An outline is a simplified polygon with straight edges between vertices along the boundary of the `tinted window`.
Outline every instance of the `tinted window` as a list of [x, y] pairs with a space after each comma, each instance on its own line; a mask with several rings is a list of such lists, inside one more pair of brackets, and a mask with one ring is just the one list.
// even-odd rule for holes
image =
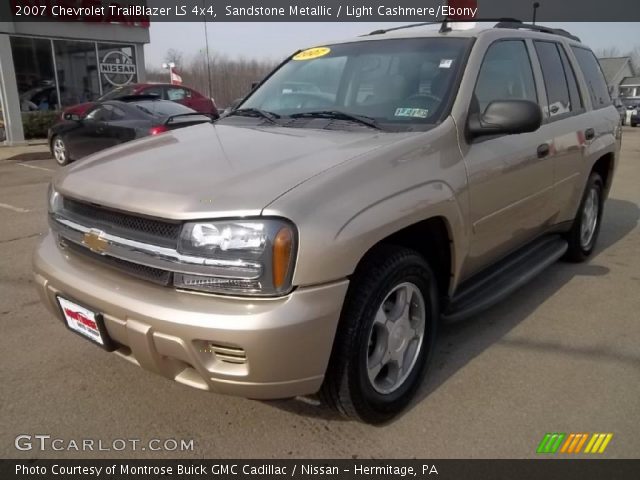
[[549, 42], [534, 42], [535, 46], [542, 69], [547, 95], [547, 101], [544, 110], [547, 115], [552, 117], [568, 113], [572, 110], [571, 105], [567, 80], [561, 58], [556, 44]]
[[97, 121], [107, 121], [111, 119], [112, 107], [108, 105], [102, 105], [92, 110], [86, 117], [87, 119]]
[[144, 89], [143, 93], [146, 95], [156, 95], [161, 98], [162, 98], [162, 87], [160, 86], [152, 86]]
[[485, 56], [479, 75], [475, 89], [475, 98], [478, 103], [480, 112], [484, 112], [490, 103], [497, 100], [529, 100], [537, 103], [537, 96], [532, 68], [526, 46], [523, 41], [500, 41], [490, 46]]
[[191, 96], [190, 94], [191, 93], [186, 90], [182, 88], [176, 88], [168, 87], [167, 90], [167, 99], [173, 101], [179, 101]]
[[111, 120], [113, 121], [122, 120], [126, 119], [127, 115], [127, 114], [123, 109], [114, 106], [112, 110], [112, 115]]
[[574, 53], [582, 71], [595, 109], [601, 108], [611, 104], [611, 100], [605, 79], [599, 64], [594, 54], [589, 50], [577, 47], [571, 47]]
[[189, 113], [193, 113], [193, 110], [183, 105], [168, 101], [142, 101], [134, 103], [137, 108], [148, 114], [156, 116], [168, 116]]
[[558, 46], [564, 69], [569, 89], [572, 110], [582, 109], [584, 106], [580, 93], [575, 73], [566, 53], [564, 47]]

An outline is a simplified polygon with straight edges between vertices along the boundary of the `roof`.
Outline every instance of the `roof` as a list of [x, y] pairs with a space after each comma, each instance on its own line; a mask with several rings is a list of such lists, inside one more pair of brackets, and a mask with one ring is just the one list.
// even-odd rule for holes
[[640, 76], [636, 76], [638, 77], [628, 77], [624, 79], [621, 85], [622, 86], [640, 86]]
[[599, 61], [606, 79], [608, 85], [610, 85], [614, 83], [618, 75], [627, 64], [630, 64], [631, 60], [630, 57], [612, 57], [608, 58], [600, 58]]

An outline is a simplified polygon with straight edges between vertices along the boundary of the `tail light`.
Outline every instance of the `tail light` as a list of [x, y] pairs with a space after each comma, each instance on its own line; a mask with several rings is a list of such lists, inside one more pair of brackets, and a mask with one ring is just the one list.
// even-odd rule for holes
[[163, 125], [159, 125], [161, 126], [156, 126], [152, 127], [149, 131], [149, 134], [153, 136], [153, 135], [157, 135], [169, 131], [169, 130], [170, 129]]

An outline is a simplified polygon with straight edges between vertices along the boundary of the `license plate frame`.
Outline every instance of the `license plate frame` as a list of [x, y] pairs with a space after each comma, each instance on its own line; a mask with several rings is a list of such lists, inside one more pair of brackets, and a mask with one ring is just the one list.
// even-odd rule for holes
[[102, 314], [80, 303], [65, 296], [57, 295], [56, 300], [67, 329], [107, 351], [112, 351], [117, 348], [107, 332]]

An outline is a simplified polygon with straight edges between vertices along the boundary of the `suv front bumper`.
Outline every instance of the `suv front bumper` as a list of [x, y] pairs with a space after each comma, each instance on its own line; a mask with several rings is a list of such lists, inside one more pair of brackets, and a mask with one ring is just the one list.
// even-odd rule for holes
[[180, 291], [139, 280], [59, 248], [53, 235], [49, 233], [36, 249], [33, 259], [35, 280], [41, 297], [48, 309], [64, 322], [57, 301], [57, 295], [74, 301], [103, 315], [107, 333], [119, 346], [115, 353], [146, 369], [187, 385], [205, 390], [257, 399], [275, 399], [315, 393], [320, 387], [327, 367], [342, 306], [348, 286], [347, 280], [315, 287], [299, 288], [287, 296], [273, 299], [228, 297]]

